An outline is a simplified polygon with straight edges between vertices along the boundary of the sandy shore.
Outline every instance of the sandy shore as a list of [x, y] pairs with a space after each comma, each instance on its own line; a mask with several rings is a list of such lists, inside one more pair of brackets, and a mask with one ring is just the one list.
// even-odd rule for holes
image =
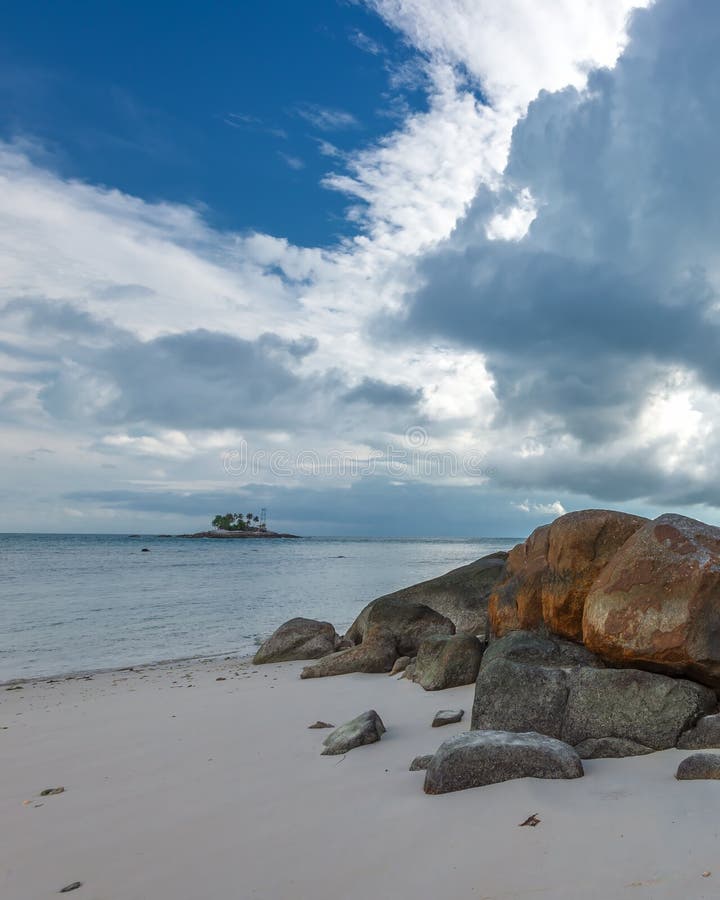
[[[431, 716], [440, 708], [471, 706], [472, 687], [427, 694], [416, 685], [382, 676], [359, 675], [300, 682], [300, 663], [257, 668], [246, 662], [213, 660], [25, 685], [21, 690], [0, 689], [0, 896], [5, 900], [43, 900], [76, 880], [84, 885], [70, 895], [81, 900], [357, 900], [415, 900], [546, 897], [561, 900], [629, 898], [715, 898], [720, 890], [720, 782], [676, 782], [673, 773], [684, 752], [669, 751], [642, 758], [587, 762], [585, 778], [568, 782], [523, 780], [437, 797], [423, 795], [423, 774], [406, 771], [412, 756], [428, 752], [465, 725], [430, 729]], [[368, 708], [377, 708], [389, 730], [380, 743], [337, 757], [320, 756], [323, 733], [306, 727], [319, 718], [338, 725]], [[533, 812], [542, 820], [536, 828], [517, 827]], [[41, 789], [63, 785], [62, 795], [39, 798]]]

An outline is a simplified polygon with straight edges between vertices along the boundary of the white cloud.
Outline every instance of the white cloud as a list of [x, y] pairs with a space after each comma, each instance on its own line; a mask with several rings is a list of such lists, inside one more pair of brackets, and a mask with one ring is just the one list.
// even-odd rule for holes
[[193, 446], [187, 434], [179, 431], [161, 431], [156, 435], [143, 435], [111, 434], [102, 438], [101, 445], [112, 450], [128, 451], [134, 454], [156, 458], [189, 458], [196, 454], [196, 450]]
[[296, 106], [296, 113], [314, 127], [322, 131], [334, 131], [358, 128], [360, 123], [353, 114], [345, 110], [328, 107], [312, 103], [305, 103]]
[[543, 516], [551, 516], [556, 517], [564, 515], [567, 511], [559, 501], [555, 501], [550, 503], [532, 503], [527, 499], [519, 503], [511, 504], [517, 509], [525, 513], [539, 514]]
[[631, 9], [649, 5], [651, 0], [559, 0], [549, 5], [530, 0], [501, 0], [494, 2], [471, 0], [447, 0], [442, 4], [429, 0], [365, 0], [393, 27], [402, 30], [412, 44], [436, 59], [460, 66], [472, 75], [494, 107], [516, 111], [525, 107], [541, 89], [552, 91], [571, 85], [582, 87], [589, 66], [612, 65], [625, 43], [625, 21]]
[[[612, 70], [593, 72], [588, 88], [541, 94], [515, 129], [506, 178], [496, 191], [481, 192], [449, 240], [421, 263], [422, 285], [402, 325], [414, 335], [448, 341], [483, 354], [499, 412], [492, 428], [493, 458], [507, 487], [525, 491], [528, 485], [624, 502], [649, 497], [656, 505], [718, 504], [720, 377], [718, 362], [720, 271], [717, 248], [720, 225], [714, 194], [717, 135], [714, 86], [719, 76], [715, 44], [720, 35], [720, 14], [715, 6], [699, 2], [690, 16], [683, 0], [662, 0], [634, 19], [629, 47]], [[536, 216], [528, 233], [509, 242], [488, 231], [488, 221], [495, 230], [512, 186], [534, 199]]]
[[487, 223], [486, 234], [490, 240], [520, 240], [525, 237], [531, 224], [537, 213], [537, 209], [533, 196], [527, 188], [522, 188], [514, 199], [513, 204], [508, 207], [497, 212]]
[[[482, 185], [497, 187], [506, 163], [512, 129], [538, 91], [584, 85], [589, 67], [613, 64], [625, 43], [624, 25], [631, 10], [648, 5], [653, 0], [565, 0], [548, 8], [530, 0], [499, 0], [495, 2], [452, 0], [440, 5], [432, 0], [366, 0], [393, 28], [399, 29], [414, 46], [428, 55], [425, 68], [430, 84], [429, 112], [410, 115], [401, 128], [387, 136], [379, 145], [351, 156], [346, 173], [328, 175], [325, 184], [363, 202], [352, 210], [377, 246], [399, 248], [404, 253], [419, 253], [448, 236]], [[531, 219], [532, 200], [522, 193], [511, 208], [489, 225], [493, 235], [506, 239], [520, 236]], [[475, 83], [468, 85], [463, 76], [471, 73]], [[478, 98], [478, 89], [489, 104]]]
[[[347, 195], [358, 234], [335, 248], [302, 248], [270, 235], [218, 233], [190, 206], [146, 202], [118, 191], [60, 178], [27, 146], [0, 144], [0, 269], [0, 305], [38, 300], [88, 318], [83, 336], [58, 336], [62, 323], [30, 328], [10, 311], [3, 320], [8, 342], [28, 355], [0, 353], [0, 408], [6, 409], [8, 442], [21, 449], [47, 442], [58, 449], [64, 489], [73, 483], [91, 488], [141, 479], [146, 461], [161, 460], [169, 483], [200, 484], [207, 466], [218, 466], [217, 442], [237, 440], [250, 428], [257, 440], [270, 445], [276, 432], [286, 430], [295, 447], [331, 448], [341, 443], [362, 453], [398, 436], [413, 422], [388, 409], [337, 409], [332, 400], [344, 387], [382, 380], [400, 397], [422, 387], [422, 399], [410, 413], [441, 444], [458, 452], [493, 452], [505, 463], [533, 430], [501, 422], [495, 378], [482, 351], [407, 333], [383, 334], [383, 316], [401, 311], [420, 282], [417, 260], [452, 234], [482, 188], [500, 192], [513, 128], [539, 90], [583, 85], [589, 64], [612, 64], [624, 41], [623, 20], [634, 4], [626, 0], [577, 0], [548, 7], [526, 2], [453, 0], [442, 8], [429, 0], [376, 0], [371, 4], [421, 52], [429, 91], [427, 111], [413, 113], [378, 143], [346, 156], [323, 139], [319, 149], [340, 168], [326, 177], [325, 186]], [[284, 405], [272, 399], [264, 427], [250, 417], [251, 396], [239, 401], [221, 384], [215, 405], [202, 390], [193, 402], [215, 425], [168, 421], [174, 408], [166, 360], [158, 360], [157, 375], [136, 376], [129, 405], [127, 380], [108, 367], [106, 349], [119, 343], [138, 354], [171, 346], [173, 365], [183, 370], [181, 352], [192, 343], [196, 355], [210, 344], [186, 336], [204, 330], [244, 341], [247, 354], [268, 331], [288, 345], [304, 334], [318, 339], [317, 350], [282, 363], [281, 369], [301, 386]], [[500, 243], [520, 240], [536, 210], [532, 194], [512, 186], [484, 228]], [[350, 112], [305, 104], [296, 112], [321, 132], [359, 127]], [[546, 422], [529, 422], [556, 459], [572, 452], [562, 437], [544, 435]], [[278, 129], [240, 113], [226, 118], [233, 127]], [[189, 402], [199, 386], [189, 362], [182, 391]], [[217, 423], [231, 407], [238, 419], [225, 432]], [[163, 416], [148, 414], [150, 399], [160, 397]], [[108, 409], [124, 409], [124, 421], [108, 422]], [[539, 504], [528, 511], [541, 516], [556, 506]], [[546, 455], [531, 455], [530, 462], [540, 466]], [[285, 161], [294, 168], [303, 161], [289, 155]], [[543, 475], [526, 470], [529, 480]]]

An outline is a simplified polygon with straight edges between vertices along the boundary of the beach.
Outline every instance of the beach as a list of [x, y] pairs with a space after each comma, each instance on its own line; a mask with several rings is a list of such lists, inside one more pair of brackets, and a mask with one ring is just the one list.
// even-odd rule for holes
[[[585, 778], [569, 781], [518, 780], [440, 796], [423, 794], [424, 773], [407, 771], [412, 757], [434, 751], [444, 739], [467, 728], [474, 686], [427, 693], [416, 684], [382, 675], [356, 675], [300, 681], [301, 662], [255, 667], [249, 660], [223, 658], [24, 683], [21, 689], [0, 688], [0, 834], [0, 896], [5, 900], [41, 900], [78, 881], [83, 885], [71, 894], [79, 900], [222, 900], [228, 898], [274, 900], [365, 900], [369, 897], [408, 900], [545, 897], [560, 900], [631, 898], [708, 898], [717, 896], [720, 783], [675, 781], [674, 772], [687, 751], [670, 750], [642, 757], [585, 761]], [[320, 756], [325, 731], [307, 729], [318, 719], [338, 725], [373, 707], [388, 728], [381, 741], [340, 756]], [[465, 722], [436, 729], [429, 727], [436, 710], [464, 707]], [[537, 827], [518, 827], [533, 813], [541, 820]], [[60, 795], [39, 797], [44, 788], [65, 787]]]

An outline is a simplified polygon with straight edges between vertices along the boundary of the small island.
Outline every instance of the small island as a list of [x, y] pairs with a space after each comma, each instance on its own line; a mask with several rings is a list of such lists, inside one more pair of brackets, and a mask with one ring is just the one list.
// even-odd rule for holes
[[299, 538], [298, 534], [280, 533], [268, 530], [265, 519], [265, 513], [263, 509], [261, 517], [253, 513], [229, 513], [216, 515], [212, 521], [213, 530], [189, 534], [177, 535], [183, 538], [239, 539], [247, 538]]

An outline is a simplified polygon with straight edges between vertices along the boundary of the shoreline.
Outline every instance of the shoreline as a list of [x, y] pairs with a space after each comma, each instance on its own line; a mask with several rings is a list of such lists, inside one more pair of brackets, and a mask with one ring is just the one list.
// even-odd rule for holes
[[132, 664], [125, 666], [114, 666], [83, 670], [83, 669], [53, 674], [13, 678], [0, 681], [0, 689], [19, 684], [58, 683], [63, 681], [83, 679], [100, 675], [110, 675], [129, 672], [141, 672], [175, 666], [179, 664], [196, 662], [207, 663], [221, 660], [230, 662], [234, 661], [240, 664], [247, 664], [252, 662], [254, 654], [241, 655], [230, 652], [220, 652], [215, 654], [202, 654], [191, 656], [164, 659], [148, 662]]

